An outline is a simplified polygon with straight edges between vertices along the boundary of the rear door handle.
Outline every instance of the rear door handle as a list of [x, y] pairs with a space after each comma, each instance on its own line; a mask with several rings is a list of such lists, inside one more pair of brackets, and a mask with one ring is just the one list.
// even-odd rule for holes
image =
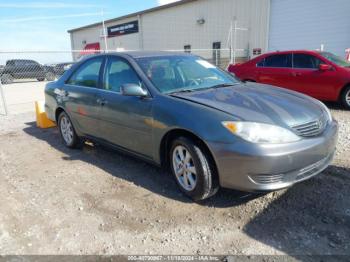
[[97, 103], [101, 105], [102, 106], [106, 105], [108, 103], [106, 99], [100, 98], [98, 98], [97, 101]]
[[292, 72], [291, 75], [295, 77], [303, 75], [301, 73], [297, 72]]

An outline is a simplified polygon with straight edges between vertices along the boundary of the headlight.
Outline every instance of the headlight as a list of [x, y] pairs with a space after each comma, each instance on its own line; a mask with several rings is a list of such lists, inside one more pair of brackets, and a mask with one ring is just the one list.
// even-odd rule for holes
[[332, 115], [330, 111], [327, 106], [323, 103], [319, 101], [319, 102], [324, 109], [328, 117], [328, 121], [331, 122], [333, 121]]
[[221, 123], [232, 133], [242, 138], [247, 141], [255, 143], [288, 143], [292, 142], [299, 141], [301, 138], [291, 131], [284, 128], [278, 126], [260, 123], [250, 122], [244, 122], [226, 121]]

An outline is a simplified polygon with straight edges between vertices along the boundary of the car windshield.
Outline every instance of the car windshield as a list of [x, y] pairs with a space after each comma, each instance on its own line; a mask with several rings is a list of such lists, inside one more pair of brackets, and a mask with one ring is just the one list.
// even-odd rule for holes
[[187, 56], [175, 55], [173, 56], [162, 56], [138, 58], [137, 61], [144, 72], [159, 91], [166, 94], [180, 92], [191, 92], [205, 89], [222, 87], [227, 86], [231, 86], [239, 83], [239, 81], [232, 76], [201, 58], [194, 56]]
[[336, 64], [339, 66], [346, 67], [350, 67], [350, 62], [349, 62], [344, 59], [329, 52], [321, 52], [320, 54], [327, 59]]

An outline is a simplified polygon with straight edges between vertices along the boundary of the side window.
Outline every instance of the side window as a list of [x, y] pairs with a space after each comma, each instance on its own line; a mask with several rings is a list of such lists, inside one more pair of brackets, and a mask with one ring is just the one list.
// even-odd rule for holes
[[11, 60], [9, 61], [7, 61], [6, 65], [9, 66], [15, 66], [15, 61]]
[[25, 60], [16, 60], [15, 62], [15, 66], [25, 66], [26, 65]]
[[314, 56], [305, 54], [294, 54], [293, 57], [293, 66], [294, 68], [309, 69], [315, 69], [319, 68], [319, 65], [323, 62]]
[[257, 63], [257, 67], [264, 67], [265, 58], [263, 59], [259, 62]]
[[27, 67], [28, 66], [38, 66], [39, 65], [36, 61], [28, 60], [26, 62]]
[[121, 86], [124, 84], [134, 84], [141, 85], [141, 82], [137, 74], [127, 61], [124, 60], [119, 58], [110, 58], [107, 63], [104, 82], [104, 89], [116, 92], [120, 92]]
[[103, 58], [97, 58], [89, 60], [81, 65], [73, 74], [67, 82], [67, 84], [80, 86], [97, 88], [98, 84], [101, 66], [102, 66]]
[[278, 55], [272, 55], [265, 58], [264, 67], [268, 67], [285, 68], [290, 68], [292, 67], [292, 63], [291, 54], [282, 54]]

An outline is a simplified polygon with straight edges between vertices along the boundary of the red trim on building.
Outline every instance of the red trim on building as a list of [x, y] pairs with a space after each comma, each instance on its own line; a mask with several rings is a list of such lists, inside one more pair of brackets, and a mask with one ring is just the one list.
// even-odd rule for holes
[[83, 51], [80, 52], [80, 55], [82, 55], [95, 54], [100, 52], [100, 43], [89, 43], [88, 45], [87, 43]]

